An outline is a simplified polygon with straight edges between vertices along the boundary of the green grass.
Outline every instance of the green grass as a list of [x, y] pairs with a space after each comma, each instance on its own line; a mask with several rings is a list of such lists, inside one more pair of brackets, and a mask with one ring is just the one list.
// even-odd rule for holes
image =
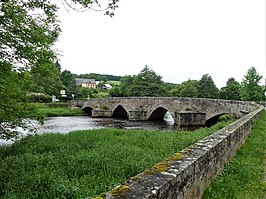
[[114, 86], [117, 85], [118, 86], [122, 83], [120, 81], [108, 80], [106, 83], [110, 84]]
[[49, 107], [44, 104], [40, 103], [32, 103], [33, 108], [32, 111], [27, 117], [35, 117], [39, 118], [48, 117], [65, 116], [71, 116], [84, 115], [84, 112], [80, 109], [77, 108], [63, 107], [58, 106], [60, 107], [55, 106], [53, 107]]
[[202, 129], [192, 132], [181, 131], [171, 132], [167, 132], [131, 130], [105, 129], [73, 132], [65, 135], [59, 134], [47, 134], [35, 136], [15, 142], [12, 146], [0, 147], [0, 198], [79, 198], [92, 197], [101, 193], [109, 190], [133, 176], [149, 168], [156, 163], [185, 148], [206, 136], [225, 126], [225, 124], [220, 124], [208, 129]]
[[39, 109], [35, 112], [39, 115], [43, 115], [44, 117], [48, 117], [65, 116], [71, 116], [84, 115], [84, 112], [83, 111], [79, 109], [65, 108], [43, 108]]
[[266, 160], [266, 112], [264, 111], [263, 117], [257, 122], [255, 127], [246, 142], [237, 153], [235, 157], [224, 170], [215, 180], [208, 189], [204, 192], [204, 199], [264, 199], [266, 195], [266, 181], [263, 182], [263, 173], [265, 166], [264, 164]]

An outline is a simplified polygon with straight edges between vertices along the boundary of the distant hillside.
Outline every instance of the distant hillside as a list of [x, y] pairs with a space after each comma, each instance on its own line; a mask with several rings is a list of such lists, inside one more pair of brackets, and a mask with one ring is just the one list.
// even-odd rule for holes
[[121, 81], [119, 80], [123, 77], [122, 76], [118, 76], [105, 74], [91, 73], [87, 74], [81, 74], [77, 76], [78, 78], [91, 79], [96, 79], [98, 81]]

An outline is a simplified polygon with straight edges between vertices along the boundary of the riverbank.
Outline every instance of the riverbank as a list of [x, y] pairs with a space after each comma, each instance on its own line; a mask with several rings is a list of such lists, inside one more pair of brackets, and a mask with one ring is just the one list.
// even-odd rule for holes
[[31, 103], [32, 109], [32, 111], [26, 116], [29, 118], [34, 118], [41, 119], [47, 117], [69, 116], [78, 116], [85, 115], [85, 112], [78, 108], [73, 108], [71, 107], [67, 104], [58, 103], [50, 104], [49, 105], [44, 103]]
[[263, 115], [260, 120], [258, 120], [252, 132], [246, 142], [240, 149], [237, 153], [235, 157], [224, 170], [213, 182], [210, 187], [206, 190], [203, 199], [226, 199], [230, 198], [245, 199], [253, 198], [252, 199], [266, 199], [266, 184], [264, 180], [264, 176], [266, 171], [265, 165], [266, 155], [266, 111], [264, 111]]
[[0, 147], [0, 198], [79, 198], [92, 197], [101, 193], [107, 191], [158, 162], [183, 149], [223, 127], [227, 124], [225, 123], [220, 123], [210, 128], [205, 128], [192, 132], [184, 131], [160, 132], [156, 131], [134, 130], [103, 129], [73, 132], [68, 134], [47, 134], [35, 136], [16, 142], [10, 146]]

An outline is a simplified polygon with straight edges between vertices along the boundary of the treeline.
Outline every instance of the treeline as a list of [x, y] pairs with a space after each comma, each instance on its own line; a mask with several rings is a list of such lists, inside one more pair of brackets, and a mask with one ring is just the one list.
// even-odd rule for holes
[[89, 79], [94, 79], [98, 81], [105, 81], [103, 82], [110, 81], [120, 81], [122, 77], [123, 76], [118, 76], [105, 74], [91, 73], [87, 74], [74, 75], [78, 78]]
[[[255, 67], [251, 67], [244, 76], [242, 82], [238, 82], [232, 77], [229, 78], [225, 86], [220, 89], [217, 88], [213, 79], [209, 74], [204, 74], [200, 80], [193, 80], [189, 79], [179, 84], [166, 83], [162, 81], [162, 77], [154, 72], [149, 66], [145, 66], [137, 75], [118, 76], [112, 75], [92, 73], [84, 74], [74, 74], [67, 70], [61, 71], [61, 66], [57, 60], [55, 63], [49, 63], [37, 65], [30, 70], [28, 70], [21, 72], [11, 70], [12, 77], [7, 78], [5, 84], [9, 83], [20, 90], [15, 92], [20, 96], [24, 95], [32, 101], [41, 101], [46, 102], [51, 101], [51, 96], [54, 95], [60, 99], [60, 90], [65, 90], [68, 97], [67, 99], [72, 99], [71, 95], [75, 95], [75, 99], [82, 99], [111, 96], [116, 97], [141, 96], [152, 96], [181, 97], [226, 99], [230, 100], [261, 101], [265, 100], [264, 92], [266, 91], [265, 86], [261, 86], [260, 83], [262, 79], [261, 75], [257, 73]], [[76, 78], [93, 79], [100, 82], [96, 89], [84, 88], [76, 84]], [[100, 86], [109, 81], [118, 81], [121, 83], [113, 86], [113, 88], [107, 91], [102, 91]], [[14, 86], [15, 82], [18, 82], [18, 86]], [[17, 77], [17, 80], [12, 80], [10, 79]], [[11, 96], [18, 98], [17, 94]], [[99, 93], [103, 93], [103, 95], [99, 95]]]
[[248, 70], [241, 83], [237, 82], [234, 78], [230, 77], [226, 83], [226, 86], [220, 89], [217, 88], [212, 78], [209, 74], [204, 74], [200, 80], [188, 80], [177, 85], [169, 84], [163, 82], [161, 76], [157, 74], [146, 65], [141, 72], [137, 75], [132, 75], [126, 76], [121, 79], [121, 84], [111, 89], [109, 92], [111, 96], [123, 97], [128, 96], [168, 96], [175, 97], [210, 98], [234, 100], [257, 101], [263, 101], [265, 97], [264, 92], [266, 91], [265, 86], [260, 86], [259, 84], [262, 78], [262, 76], [257, 73], [255, 68], [253, 66]]

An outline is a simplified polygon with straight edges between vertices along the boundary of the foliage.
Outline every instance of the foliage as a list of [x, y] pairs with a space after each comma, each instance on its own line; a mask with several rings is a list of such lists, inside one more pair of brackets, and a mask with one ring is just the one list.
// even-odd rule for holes
[[259, 85], [260, 82], [262, 78], [262, 76], [258, 74], [255, 68], [256, 67], [252, 67], [250, 68], [249, 68], [241, 84], [242, 84], [242, 86], [240, 92], [241, 100], [248, 101], [261, 101], [264, 99], [263, 92], [263, 87]]
[[36, 118], [54, 117], [61, 116], [71, 116], [84, 115], [84, 112], [80, 109], [76, 108], [66, 107], [65, 104], [61, 104], [57, 105], [56, 102], [54, 105], [48, 106], [44, 104], [36, 103], [34, 103], [33, 106], [35, 107], [35, 111], [30, 113], [27, 117]]
[[74, 94], [76, 97], [78, 94], [78, 87], [76, 83], [76, 79], [75, 75], [70, 72], [71, 71], [65, 70], [61, 73], [61, 80], [63, 84], [66, 88], [66, 93], [67, 91], [68, 95], [70, 95]]
[[182, 84], [177, 85], [176, 88], [171, 91], [173, 96], [182, 97], [189, 97], [193, 98], [194, 96], [194, 98], [198, 96], [197, 83], [199, 82], [196, 80], [190, 80], [190, 79], [186, 81], [181, 83]]
[[93, 89], [88, 88], [84, 87], [79, 87], [78, 93], [77, 94], [77, 98], [86, 98], [87, 100], [88, 97], [91, 98], [93, 97]]
[[240, 93], [241, 85], [233, 78], [229, 78], [226, 84], [226, 87], [221, 88], [220, 93], [220, 97], [221, 99], [236, 100], [240, 100]]
[[266, 185], [263, 181], [263, 173], [265, 165], [266, 147], [266, 137], [265, 130], [266, 116], [266, 112], [264, 112], [263, 116], [256, 124], [245, 144], [240, 148], [235, 157], [224, 170], [217, 177], [212, 183], [209, 188], [205, 191], [203, 199], [225, 199], [232, 198], [245, 199], [249, 198], [256, 199], [263, 199], [265, 196]]
[[24, 83], [18, 73], [13, 70], [11, 64], [5, 62], [0, 62], [0, 137], [8, 137], [8, 134], [11, 133], [10, 129], [14, 129], [18, 125], [25, 127], [25, 123], [23, 121], [22, 117], [28, 112], [30, 108], [27, 104], [23, 103], [26, 100], [25, 97]]
[[46, 103], [51, 102], [51, 96], [46, 95], [43, 93], [28, 93], [26, 94], [28, 101], [33, 102], [44, 102]]
[[29, 85], [29, 91], [34, 92], [39, 92], [44, 93], [50, 95], [54, 95], [59, 96], [60, 92], [64, 87], [61, 81], [61, 76], [60, 72], [56, 66], [52, 63], [43, 63], [37, 65], [30, 70], [30, 76], [32, 84]]
[[219, 93], [219, 89], [216, 87], [212, 78], [209, 74], [206, 74], [202, 76], [202, 77], [199, 81], [197, 85], [198, 93], [198, 97], [201, 98], [214, 98], [218, 99], [220, 94]]
[[[60, 79], [60, 65], [57, 61], [55, 67], [56, 54], [52, 48], [60, 33], [59, 22], [56, 15], [58, 9], [55, 1], [33, 0], [1, 0], [0, 5], [0, 58], [1, 69], [0, 73], [6, 73], [4, 77], [0, 76], [1, 80], [1, 92], [4, 96], [0, 101], [1, 117], [0, 121], [1, 129], [0, 135], [2, 135], [3, 125], [14, 126], [22, 126], [22, 118], [26, 109], [25, 99], [26, 89], [33, 92], [40, 92], [51, 95], [58, 94], [62, 86]], [[100, 10], [104, 11], [106, 15], [113, 16], [113, 11], [117, 6], [118, 0], [107, 0], [103, 1], [93, 0], [72, 0], [71, 3], [67, 0], [63, 0], [59, 2], [72, 8], [76, 5], [93, 10]], [[21, 81], [25, 75], [28, 85], [28, 89]], [[5, 89], [9, 94], [4, 93]], [[10, 82], [16, 80], [16, 83]], [[10, 80], [6, 79], [10, 77]]]
[[[68, 6], [75, 10], [81, 11], [79, 10], [83, 9], [82, 11], [86, 10], [87, 9], [95, 11], [104, 12], [105, 15], [110, 15], [108, 16], [113, 17], [114, 15], [114, 10], [119, 7], [118, 6], [117, 3], [118, 5], [119, 0], [72, 0], [69, 2], [68, 0], [59, 1], [64, 4], [66, 5], [64, 6]], [[81, 6], [82, 7], [77, 7], [77, 4]]]
[[161, 81], [162, 76], [158, 75], [151, 69], [146, 65], [137, 76], [126, 76], [121, 80], [120, 89], [120, 95], [118, 92], [119, 90], [117, 89], [111, 91], [111, 94], [113, 94], [117, 96], [166, 96], [167, 94], [166, 87], [162, 80]]
[[167, 92], [163, 84], [162, 77], [159, 75], [158, 75], [151, 69], [146, 65], [136, 77], [135, 76], [134, 82], [130, 89], [130, 95], [133, 96], [165, 96]]
[[110, 96], [109, 92], [104, 90], [94, 90], [98, 92], [93, 94], [95, 95], [91, 96], [94, 98], [105, 98]]
[[226, 114], [221, 116], [218, 118], [219, 123], [220, 122], [224, 122], [233, 121], [233, 120], [232, 116]]
[[202, 129], [195, 132], [180, 131], [164, 133], [156, 131], [105, 129], [75, 132], [67, 134], [46, 134], [34, 136], [17, 142], [10, 146], [0, 147], [0, 198], [80, 198], [91, 197], [113, 188], [127, 179], [143, 171], [158, 162], [185, 148], [206, 136], [217, 130], [218, 126], [208, 129]]
[[[119, 87], [120, 92], [120, 96], [129, 96], [131, 95], [130, 91], [131, 87], [133, 84], [133, 82], [135, 78], [135, 76], [127, 75], [128, 76], [124, 76], [121, 80], [121, 83]], [[118, 93], [117, 94], [118, 96]]]
[[119, 86], [115, 86], [113, 87], [109, 90], [109, 94], [113, 97], [122, 97], [123, 96], [120, 90], [120, 87]]
[[102, 82], [113, 81], [120, 81], [122, 77], [120, 76], [110, 75], [106, 74], [90, 73], [88, 74], [82, 74], [78, 75], [78, 78], [89, 79], [94, 79], [98, 81], [104, 81]]
[[1, 26], [0, 33], [0, 59], [9, 63], [18, 69], [26, 67], [34, 66], [44, 61], [49, 62], [53, 61], [55, 55], [51, 48], [53, 43], [57, 40], [60, 30], [55, 13], [57, 10], [56, 6], [50, 3], [50, 1], [36, 1], [30, 0], [26, 1], [20, 0], [12, 0], [8, 1], [1, 1], [0, 8], [0, 22]]
[[109, 79], [106, 83], [111, 85], [114, 86], [119, 86], [120, 85], [120, 81], [110, 80]]

